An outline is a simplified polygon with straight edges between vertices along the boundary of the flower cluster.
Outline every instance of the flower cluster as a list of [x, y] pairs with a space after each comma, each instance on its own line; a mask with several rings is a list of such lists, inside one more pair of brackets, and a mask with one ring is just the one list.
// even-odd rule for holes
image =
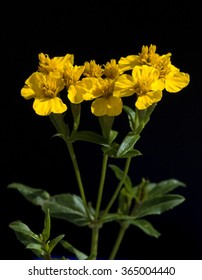
[[52, 113], [64, 113], [67, 109], [67, 105], [62, 101], [60, 93], [65, 89], [68, 99], [71, 103], [78, 104], [84, 101], [92, 101], [91, 106], [91, 112], [98, 117], [106, 115], [109, 116], [116, 116], [121, 114], [123, 105], [122, 97], [135, 96], [134, 100], [135, 106], [138, 110], [143, 110], [162, 99], [163, 90], [174, 93], [179, 91], [188, 85], [190, 79], [189, 74], [182, 72], [171, 63], [171, 53], [162, 55], [156, 54], [156, 45], [142, 46], [142, 51], [137, 55], [130, 55], [126, 57], [121, 57], [119, 61], [112, 59], [104, 65], [99, 65], [93, 60], [86, 62], [81, 66], [74, 65], [74, 54], [67, 54], [63, 57], [57, 57], [51, 58], [46, 54], [40, 53], [38, 70], [31, 75], [25, 82], [25, 84], [21, 91], [21, 95], [26, 99], [34, 98], [33, 108], [38, 115], [46, 116]]

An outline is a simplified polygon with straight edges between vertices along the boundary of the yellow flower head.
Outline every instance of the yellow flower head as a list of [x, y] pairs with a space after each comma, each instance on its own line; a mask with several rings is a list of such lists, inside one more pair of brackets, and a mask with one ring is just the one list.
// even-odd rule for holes
[[116, 116], [120, 114], [122, 110], [122, 102], [120, 97], [113, 97], [114, 84], [114, 80], [106, 78], [100, 78], [90, 77], [88, 78], [84, 78], [80, 81], [74, 85], [70, 86], [68, 92], [68, 96], [69, 100], [73, 103], [80, 103], [85, 100], [94, 100], [91, 106], [91, 111], [94, 115], [98, 116], [102, 116], [106, 115], [111, 116]]
[[67, 110], [67, 107], [58, 96], [60, 92], [64, 87], [64, 83], [61, 78], [60, 74], [57, 72], [50, 72], [47, 76], [39, 72], [35, 72], [26, 80], [25, 85], [21, 90], [21, 94], [25, 99], [29, 99], [34, 98], [33, 108], [38, 115], [44, 116], [48, 115], [52, 113], [62, 113]]
[[76, 83], [80, 78], [83, 73], [85, 66], [73, 66], [73, 65], [69, 59], [64, 67], [64, 71], [63, 76], [65, 84], [67, 88], [68, 89], [70, 85], [72, 85]]
[[84, 76], [89, 77], [101, 77], [103, 74], [103, 70], [101, 66], [97, 64], [96, 64], [95, 60], [91, 60], [90, 62], [86, 62], [84, 63], [85, 69], [83, 73]]
[[159, 79], [161, 79], [164, 84], [164, 88], [169, 92], [178, 92], [189, 84], [190, 78], [188, 74], [186, 73], [180, 72], [180, 70], [171, 64], [171, 53], [168, 53], [164, 55], [160, 55], [156, 53], [156, 46], [154, 45], [150, 45], [150, 47], [146, 46], [142, 46], [142, 52], [138, 55], [130, 55], [125, 58], [121, 58], [118, 63], [119, 63], [120, 70], [123, 72], [128, 70], [132, 70], [133, 68], [137, 66], [146, 65], [151, 66], [159, 70], [160, 74]]
[[109, 63], [108, 61], [104, 67], [104, 74], [107, 78], [114, 79], [118, 77], [120, 73], [119, 65], [117, 64], [115, 59], [111, 59]]
[[70, 54], [67, 54], [63, 57], [64, 56], [60, 57], [49, 58], [49, 56], [48, 54], [40, 53], [38, 57], [39, 57], [39, 64], [38, 71], [44, 73], [42, 74], [47, 74], [51, 72], [58, 71], [62, 73], [63, 71], [64, 66], [69, 60], [72, 64], [74, 60], [74, 55]]
[[137, 66], [133, 68], [132, 75], [124, 74], [119, 77], [115, 84], [114, 91], [114, 96], [119, 97], [124, 97], [132, 95], [136, 92], [137, 98], [135, 105], [140, 111], [147, 108], [151, 105], [161, 100], [162, 96], [162, 91], [164, 87], [163, 82], [159, 79], [160, 73], [156, 68], [145, 65], [141, 66]]
[[188, 85], [190, 81], [190, 77], [188, 73], [180, 72], [180, 70], [174, 66], [170, 63], [170, 62], [163, 66], [160, 77], [164, 83], [164, 86], [167, 92], [174, 93], [178, 92]]

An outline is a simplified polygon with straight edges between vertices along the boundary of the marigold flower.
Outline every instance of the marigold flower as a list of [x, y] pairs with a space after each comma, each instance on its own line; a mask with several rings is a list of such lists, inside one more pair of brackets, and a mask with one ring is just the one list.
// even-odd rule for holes
[[171, 53], [166, 54], [160, 56], [160, 55], [156, 53], [156, 46], [154, 45], [150, 45], [150, 47], [146, 46], [142, 46], [142, 52], [138, 55], [130, 55], [125, 58], [122, 57], [119, 61], [119, 66], [121, 71], [123, 72], [129, 70], [131, 70], [136, 66], [146, 65], [151, 66], [157, 68], [160, 72], [160, 77], [159, 77], [164, 83], [164, 88], [169, 92], [178, 92], [189, 84], [190, 79], [189, 74], [181, 72], [180, 71], [180, 70], [171, 64]]
[[108, 61], [104, 67], [104, 75], [108, 78], [113, 79], [117, 78], [120, 74], [120, 72], [119, 65], [117, 64], [115, 59], [111, 59], [109, 63]]
[[49, 58], [49, 56], [48, 54], [40, 53], [38, 57], [39, 57], [39, 64], [38, 71], [44, 73], [42, 74], [47, 74], [51, 72], [58, 71], [62, 73], [63, 73], [63, 69], [65, 64], [69, 61], [73, 64], [74, 59], [74, 55], [70, 54], [66, 54], [65, 56]]
[[84, 63], [85, 69], [83, 73], [84, 76], [89, 77], [101, 77], [103, 74], [103, 70], [101, 66], [94, 61], [96, 60], [91, 60], [90, 62], [86, 62]]
[[[148, 46], [143, 46], [142, 48], [142, 52], [137, 55], [130, 55], [125, 58], [123, 57], [121, 57], [118, 63], [121, 71], [122, 71], [122, 73], [128, 70], [132, 70], [135, 66], [147, 65], [151, 66], [155, 66], [158, 62], [160, 58], [160, 55], [156, 53], [156, 46], [151, 44], [149, 48]], [[170, 55], [172, 54], [167, 54]]]
[[115, 81], [111, 79], [105, 78], [100, 78], [91, 77], [87, 78], [84, 78], [80, 81], [74, 85], [69, 86], [68, 95], [69, 100], [73, 103], [80, 103], [85, 100], [91, 100], [95, 99], [91, 106], [91, 111], [94, 115], [98, 116], [102, 116], [106, 115], [111, 116], [116, 116], [120, 114], [122, 110], [122, 102], [120, 97], [113, 96], [114, 85]]
[[83, 73], [85, 66], [77, 66], [76, 64], [74, 67], [70, 60], [65, 64], [64, 69], [64, 71], [63, 76], [65, 84], [67, 88], [68, 89], [70, 85], [74, 85], [80, 78]]
[[151, 105], [161, 100], [162, 96], [162, 92], [164, 85], [161, 79], [159, 79], [160, 74], [159, 70], [147, 65], [133, 67], [132, 76], [128, 74], [124, 74], [119, 77], [115, 84], [114, 89], [114, 97], [125, 97], [133, 95], [135, 92], [137, 95], [137, 100], [135, 106], [140, 110], [146, 109]]
[[21, 95], [26, 99], [36, 98], [35, 99], [33, 104], [33, 108], [38, 115], [44, 116], [48, 115], [52, 113], [62, 113], [67, 110], [67, 107], [58, 96], [60, 92], [64, 87], [64, 83], [61, 78], [60, 74], [57, 72], [50, 72], [47, 76], [39, 72], [34, 72], [25, 82], [25, 86], [21, 90]]

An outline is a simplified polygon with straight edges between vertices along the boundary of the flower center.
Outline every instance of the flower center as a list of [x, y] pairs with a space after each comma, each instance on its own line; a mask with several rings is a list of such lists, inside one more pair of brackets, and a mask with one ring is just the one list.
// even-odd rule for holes
[[55, 90], [52, 86], [52, 89], [49, 85], [45, 84], [43, 87], [43, 93], [44, 97], [51, 98], [55, 97]]

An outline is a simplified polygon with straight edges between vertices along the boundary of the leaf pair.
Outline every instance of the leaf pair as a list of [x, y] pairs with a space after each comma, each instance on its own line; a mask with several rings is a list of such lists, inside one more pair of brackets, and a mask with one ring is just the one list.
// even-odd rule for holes
[[26, 246], [26, 248], [31, 250], [34, 254], [40, 258], [47, 259], [51, 259], [51, 255], [52, 251], [61, 240], [64, 236], [64, 234], [58, 236], [51, 240], [49, 240], [51, 227], [51, 222], [50, 217], [48, 209], [45, 214], [44, 224], [44, 228], [41, 234], [37, 234], [32, 231], [27, 225], [20, 221], [15, 221], [9, 224], [9, 227], [13, 229], [19, 241]]
[[[151, 215], [159, 215], [181, 204], [185, 199], [183, 196], [176, 194], [170, 194], [170, 192], [174, 190], [178, 187], [183, 187], [186, 185], [184, 183], [175, 179], [170, 179], [162, 181], [158, 183], [151, 183], [143, 179], [141, 183], [137, 186], [133, 186], [131, 180], [129, 176], [127, 176], [124, 182], [124, 187], [121, 191], [119, 195], [119, 200], [118, 213], [120, 214], [119, 219], [127, 221], [128, 224], [133, 225], [138, 227], [145, 232], [145, 233], [155, 237], [157, 237], [161, 234], [152, 226], [153, 225], [144, 218]], [[121, 180], [123, 176], [123, 171], [118, 167], [114, 165], [109, 165], [114, 172], [118, 180]]]

